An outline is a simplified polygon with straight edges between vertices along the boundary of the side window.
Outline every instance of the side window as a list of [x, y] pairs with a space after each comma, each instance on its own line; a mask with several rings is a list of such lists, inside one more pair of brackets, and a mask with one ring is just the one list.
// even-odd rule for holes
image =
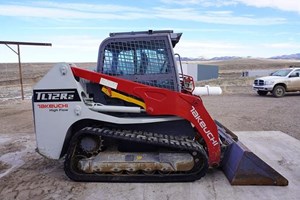
[[168, 60], [164, 50], [160, 49], [153, 50], [149, 49], [146, 49], [142, 50], [146, 55], [148, 59], [148, 64], [147, 69], [145, 72], [145, 74], [158, 74], [167, 73], [168, 71]]
[[102, 57], [103, 60], [99, 64], [100, 71], [105, 74], [122, 77], [129, 80], [156, 87], [165, 88], [178, 91], [179, 89], [177, 79], [177, 75], [173, 69], [173, 61], [170, 52], [170, 46], [169, 41], [164, 38], [152, 37], [154, 38], [140, 38], [136, 39], [128, 38], [124, 38], [117, 40], [113, 39], [105, 44], [101, 50], [104, 54]]
[[108, 74], [119, 75], [124, 75], [122, 74], [130, 75], [134, 74], [134, 65], [135, 67], [134, 60], [134, 52], [133, 50], [123, 51], [119, 52], [111, 50], [111, 51], [106, 49], [105, 52], [103, 67], [104, 73]]
[[300, 77], [300, 70], [296, 70], [290, 74], [290, 77]]
[[132, 75], [134, 74], [134, 65], [135, 67], [134, 60], [134, 52], [133, 50], [129, 50], [127, 51], [121, 51], [118, 56], [118, 70], [119, 70], [123, 73], [121, 74]]
[[103, 71], [106, 72], [111, 69], [112, 63], [112, 55], [111, 51], [107, 50], [105, 50], [105, 52], [103, 64]]
[[166, 74], [170, 72], [170, 65], [168, 56], [167, 52], [165, 48], [165, 44], [163, 40], [159, 41], [140, 41], [122, 42], [110, 43], [106, 46], [104, 55], [103, 68], [104, 73], [112, 74], [117, 75], [123, 75], [146, 74]]

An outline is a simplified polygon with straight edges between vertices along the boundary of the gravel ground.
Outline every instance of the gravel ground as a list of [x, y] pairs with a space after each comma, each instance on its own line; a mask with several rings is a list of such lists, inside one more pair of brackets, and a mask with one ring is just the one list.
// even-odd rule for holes
[[254, 92], [249, 94], [230, 95], [214, 96], [206, 96], [202, 98], [205, 106], [214, 119], [216, 119], [233, 131], [267, 131], [272, 130], [281, 131], [299, 140], [300, 140], [300, 126], [299, 122], [300, 116], [300, 93], [287, 94], [284, 98], [275, 98], [271, 96], [261, 97], [257, 95]]
[[[91, 191], [96, 191], [96, 187], [108, 187], [108, 184], [81, 183], [73, 182], [68, 179], [64, 173], [63, 168], [63, 161], [54, 161], [44, 158], [35, 152], [35, 142], [31, 104], [31, 100], [5, 100], [0, 105], [0, 199], [80, 199], [88, 197], [84, 192], [87, 188]], [[273, 130], [282, 131], [300, 140], [299, 120], [300, 118], [300, 107], [299, 102], [300, 94], [287, 95], [285, 98], [261, 97], [254, 94], [248, 94], [213, 96], [206, 96], [202, 98], [205, 106], [213, 118], [217, 119], [230, 129], [234, 131], [254, 131]], [[110, 188], [107, 188], [108, 193], [112, 193], [122, 187], [126, 188], [126, 186], [121, 184], [111, 184]], [[118, 194], [120, 198], [123, 194]]]

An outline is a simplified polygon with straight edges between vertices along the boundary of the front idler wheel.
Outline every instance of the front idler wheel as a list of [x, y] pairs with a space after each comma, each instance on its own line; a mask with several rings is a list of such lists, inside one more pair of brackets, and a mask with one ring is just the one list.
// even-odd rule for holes
[[104, 147], [102, 138], [96, 135], [92, 135], [86, 134], [88, 135], [82, 135], [80, 138], [79, 145], [82, 152], [87, 156], [94, 156], [98, 154], [99, 152], [103, 151]]

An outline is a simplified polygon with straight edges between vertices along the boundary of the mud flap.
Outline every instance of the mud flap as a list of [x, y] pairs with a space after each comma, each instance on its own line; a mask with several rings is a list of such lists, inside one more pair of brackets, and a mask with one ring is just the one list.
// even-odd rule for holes
[[218, 127], [218, 131], [222, 141], [228, 144], [224, 153], [221, 165], [222, 170], [232, 185], [271, 185], [284, 186], [288, 185], [288, 180], [266, 163], [257, 156], [238, 140], [237, 136], [236, 136], [230, 131], [220, 123], [216, 121]]

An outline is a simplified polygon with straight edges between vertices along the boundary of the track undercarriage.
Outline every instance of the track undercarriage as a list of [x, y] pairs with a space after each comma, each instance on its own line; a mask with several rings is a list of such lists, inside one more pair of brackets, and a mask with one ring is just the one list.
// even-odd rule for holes
[[[136, 182], [156, 182], [193, 181], [199, 179], [205, 175], [208, 168], [207, 155], [202, 146], [198, 142], [183, 136], [174, 136], [138, 131], [116, 129], [107, 127], [85, 127], [76, 133], [71, 142], [65, 162], [65, 171], [70, 178], [77, 181], [83, 181]], [[119, 143], [130, 142], [130, 149], [122, 149]]]

